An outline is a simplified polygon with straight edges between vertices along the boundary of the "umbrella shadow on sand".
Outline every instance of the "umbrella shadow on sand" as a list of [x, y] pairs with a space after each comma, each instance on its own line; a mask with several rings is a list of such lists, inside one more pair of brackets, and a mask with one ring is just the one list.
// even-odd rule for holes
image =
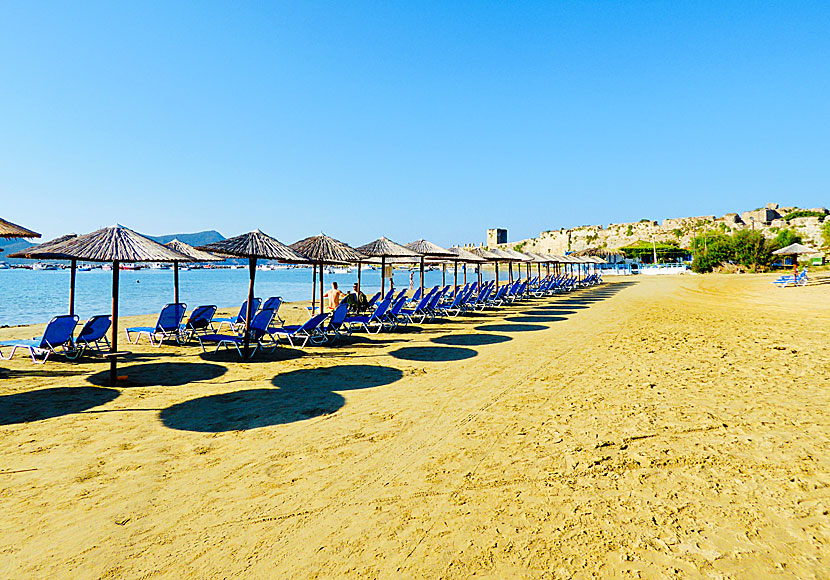
[[120, 393], [116, 389], [96, 387], [55, 387], [4, 395], [0, 396], [0, 425], [7, 425], [31, 422], [78, 413], [109, 402], [118, 397]]
[[431, 341], [438, 344], [453, 346], [481, 346], [494, 344], [498, 344], [512, 340], [512, 337], [504, 335], [496, 334], [470, 333], [472, 334], [450, 334], [432, 338]]
[[521, 314], [521, 315], [505, 317], [505, 320], [510, 322], [525, 323], [548, 323], [562, 321], [567, 319], [568, 317], [552, 315], [540, 315], [536, 314], [532, 315]]
[[488, 332], [521, 332], [547, 330], [550, 327], [537, 324], [509, 323], [505, 324], [493, 324], [483, 325], [475, 327], [476, 330]]
[[390, 352], [389, 355], [399, 359], [411, 361], [426, 362], [448, 362], [468, 359], [477, 356], [478, 352], [474, 349], [452, 346], [414, 346], [412, 347], [403, 347]]
[[[227, 372], [227, 368], [217, 364], [205, 363], [161, 362], [155, 363], [132, 364], [119, 369], [119, 376], [127, 376], [126, 380], [119, 381], [118, 387], [176, 386], [181, 386], [196, 382], [207, 381], [220, 377]], [[88, 382], [98, 385], [109, 385], [109, 369], [92, 375], [88, 378]]]
[[370, 388], [386, 385], [401, 379], [404, 373], [398, 369], [377, 365], [342, 365], [296, 370], [275, 376], [271, 381], [276, 388], [263, 388], [244, 390], [192, 399], [161, 410], [160, 419], [164, 425], [173, 429], [200, 432], [221, 432], [252, 429], [291, 423], [334, 413], [345, 405], [345, 398], [336, 391]]

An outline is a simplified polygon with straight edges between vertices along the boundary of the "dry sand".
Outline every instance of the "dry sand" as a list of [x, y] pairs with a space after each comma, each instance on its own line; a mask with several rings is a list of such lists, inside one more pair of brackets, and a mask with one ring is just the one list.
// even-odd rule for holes
[[[132, 348], [138, 356], [126, 365], [130, 383], [116, 390], [94, 384], [107, 370], [101, 362], [32, 364], [23, 356], [0, 366], [0, 576], [7, 578], [706, 578], [827, 578], [830, 574], [830, 357], [827, 344], [830, 285], [780, 290], [765, 276], [640, 277], [492, 313], [302, 352], [285, 349], [243, 365], [230, 356], [201, 355], [195, 347]], [[0, 338], [29, 336], [39, 329], [0, 329]]]

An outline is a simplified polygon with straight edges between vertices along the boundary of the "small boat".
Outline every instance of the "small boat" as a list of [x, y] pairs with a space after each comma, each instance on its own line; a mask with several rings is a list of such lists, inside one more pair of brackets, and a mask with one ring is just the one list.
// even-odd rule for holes
[[2, 261], [0, 261], [0, 269], [10, 269], [10, 267], [6, 262]]
[[336, 267], [328, 267], [323, 271], [327, 274], [351, 274], [351, 268]]
[[77, 269], [77, 271], [82, 272], [88, 272], [92, 270], [92, 268], [88, 266], [79, 266]]

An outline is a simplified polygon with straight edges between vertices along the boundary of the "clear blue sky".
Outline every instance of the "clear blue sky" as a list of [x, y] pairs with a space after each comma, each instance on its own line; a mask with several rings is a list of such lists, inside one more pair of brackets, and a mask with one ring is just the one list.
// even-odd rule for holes
[[47, 239], [69, 231], [81, 233], [118, 222], [150, 235], [216, 229], [229, 237], [258, 227], [287, 243], [322, 231], [355, 245], [385, 234], [404, 243], [421, 236], [443, 244], [483, 241], [485, 227], [507, 227], [511, 239], [533, 236], [548, 228], [748, 210], [770, 201], [807, 206], [827, 205], [830, 163], [830, 3], [768, 2], [478, 2], [198, 3], [2, 3], [0, 19], [0, 216], [41, 231]]

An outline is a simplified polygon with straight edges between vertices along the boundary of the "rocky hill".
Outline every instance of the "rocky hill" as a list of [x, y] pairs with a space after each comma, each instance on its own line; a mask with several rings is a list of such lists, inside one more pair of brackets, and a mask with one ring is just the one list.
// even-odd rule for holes
[[740, 213], [729, 213], [719, 218], [713, 215], [665, 219], [660, 223], [650, 220], [642, 220], [638, 222], [609, 224], [606, 228], [600, 225], [540, 232], [539, 237], [497, 244], [495, 230], [488, 230], [487, 247], [505, 247], [557, 254], [596, 248], [612, 251], [641, 241], [675, 243], [681, 247], [688, 248], [693, 238], [708, 230], [717, 230], [727, 233], [743, 229], [753, 229], [761, 231], [765, 237], [774, 238], [782, 229], [792, 229], [800, 234], [805, 244], [820, 247], [826, 245], [822, 236], [822, 227], [829, 212], [824, 207], [809, 209], [793, 207], [780, 207], [772, 202], [765, 207]]

